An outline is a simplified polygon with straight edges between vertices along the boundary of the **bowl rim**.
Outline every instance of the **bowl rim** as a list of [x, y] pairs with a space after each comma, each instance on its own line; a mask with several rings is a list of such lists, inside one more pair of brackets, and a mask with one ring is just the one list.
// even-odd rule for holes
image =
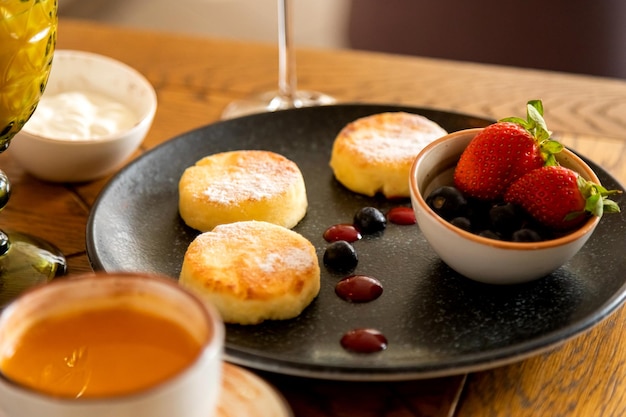
[[[475, 135], [484, 128], [472, 128], [454, 132], [437, 139], [422, 149], [415, 159], [411, 167], [409, 182], [411, 195], [420, 207], [440, 225], [463, 238], [475, 243], [505, 250], [520, 250], [525, 251], [555, 248], [569, 244], [583, 237], [594, 230], [600, 220], [599, 216], [592, 216], [577, 229], [562, 236], [556, 238], [538, 242], [515, 242], [499, 240], [483, 237], [456, 227], [438, 215], [428, 206], [419, 189], [416, 177], [418, 169], [425, 156], [433, 149], [448, 141], [455, 140], [470, 134]], [[589, 179], [599, 184], [600, 182], [594, 171], [577, 155], [565, 147], [561, 152], [584, 168], [585, 173]]]
[[[183, 298], [190, 304], [199, 311], [199, 315], [209, 324], [211, 329], [206, 340], [201, 340], [201, 351], [197, 357], [183, 368], [179, 369], [174, 375], [142, 389], [117, 395], [101, 397], [73, 398], [44, 393], [12, 378], [0, 371], [0, 384], [10, 385], [18, 394], [31, 396], [34, 400], [41, 399], [47, 402], [53, 401], [63, 405], [67, 404], [79, 407], [86, 404], [123, 404], [129, 401], [139, 401], [177, 383], [180, 378], [193, 372], [195, 367], [208, 357], [222, 354], [225, 328], [218, 311], [212, 304], [204, 302], [198, 295], [184, 288], [165, 275], [149, 272], [117, 271], [113, 272], [95, 271], [79, 273], [60, 280], [53, 280], [48, 285], [29, 288], [18, 298], [9, 303], [0, 315], [0, 320], [8, 321], [12, 319], [17, 309], [31, 300], [35, 301], [48, 294], [78, 287], [77, 289], [88, 287], [96, 287], [112, 282], [122, 282], [129, 286], [147, 286], [158, 291], [175, 291], [176, 297]], [[102, 298], [88, 292], [87, 298], [78, 297], [79, 300], [88, 300], [92, 298]], [[54, 311], [54, 303], [49, 300], [41, 302], [51, 304], [54, 314], [59, 314], [58, 305]], [[136, 287], [134, 293], [130, 291], [131, 295], [141, 294]], [[60, 310], [64, 315], [65, 307], [61, 306]], [[115, 292], [115, 288], [111, 288], [108, 292]], [[40, 316], [33, 321], [41, 320]]]
[[84, 138], [72, 139], [58, 138], [36, 134], [28, 130], [28, 122], [18, 134], [23, 134], [28, 136], [33, 139], [48, 143], [63, 144], [70, 146], [88, 146], [96, 143], [113, 142], [121, 140], [137, 131], [142, 129], [146, 125], [151, 125], [156, 113], [158, 102], [156, 91], [154, 87], [146, 77], [140, 72], [126, 63], [111, 57], [93, 52], [70, 49], [59, 49], [54, 51], [53, 61], [59, 57], [75, 57], [81, 59], [91, 59], [116, 66], [131, 74], [148, 94], [149, 104], [147, 108], [133, 125], [117, 132], [95, 138]]

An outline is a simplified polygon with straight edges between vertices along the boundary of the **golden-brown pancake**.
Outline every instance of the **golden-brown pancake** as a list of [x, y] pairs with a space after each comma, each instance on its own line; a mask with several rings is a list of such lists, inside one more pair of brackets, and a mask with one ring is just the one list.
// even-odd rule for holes
[[388, 198], [409, 197], [409, 171], [416, 156], [427, 144], [447, 133], [444, 129], [434, 122], [422, 116], [403, 112], [387, 112], [372, 115], [355, 120], [344, 127], [336, 137], [333, 145], [330, 163], [336, 179], [347, 188], [357, 193], [372, 196], [380, 192]]
[[219, 225], [211, 231], [200, 234], [189, 246], [185, 254], [179, 281], [181, 285], [189, 289], [217, 307], [226, 323], [255, 324], [267, 320], [280, 320], [296, 317], [318, 294], [320, 287], [320, 268], [315, 248], [305, 237], [291, 230], [268, 222], [245, 221]]
[[242, 150], [215, 154], [202, 158], [194, 165], [185, 170], [179, 181], [179, 213], [187, 225], [202, 232], [212, 230], [216, 225], [238, 221], [253, 220], [266, 221], [289, 228], [293, 227], [305, 216], [308, 204], [304, 179], [297, 165], [292, 161], [276, 153], [258, 150]]

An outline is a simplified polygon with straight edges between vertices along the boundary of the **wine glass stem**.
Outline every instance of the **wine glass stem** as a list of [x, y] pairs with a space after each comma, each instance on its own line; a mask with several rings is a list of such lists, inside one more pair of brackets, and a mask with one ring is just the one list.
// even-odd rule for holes
[[278, 0], [278, 43], [279, 65], [278, 83], [279, 95], [293, 103], [295, 100], [295, 96], [297, 88], [297, 82], [295, 57], [293, 47], [293, 35], [291, 25], [291, 9], [290, 0]]

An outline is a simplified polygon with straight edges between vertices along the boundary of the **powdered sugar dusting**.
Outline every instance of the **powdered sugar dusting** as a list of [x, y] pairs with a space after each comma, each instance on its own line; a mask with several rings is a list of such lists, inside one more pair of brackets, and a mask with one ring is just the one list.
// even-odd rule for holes
[[363, 155], [366, 159], [374, 161], [401, 161], [407, 159], [413, 159], [426, 145], [447, 133], [444, 129], [432, 121], [422, 116], [400, 112], [396, 113], [384, 113], [364, 118], [356, 121], [348, 132], [352, 135], [354, 151]]
[[399, 160], [417, 155], [420, 151], [433, 140], [440, 136], [430, 136], [422, 135], [418, 137], [414, 136], [394, 136], [375, 134], [362, 137], [359, 143], [360, 151], [369, 158], [381, 160]]
[[226, 168], [207, 185], [203, 192], [211, 201], [223, 204], [232, 204], [236, 202], [249, 200], [256, 201], [271, 197], [286, 190], [295, 179], [297, 174], [295, 170], [286, 168], [285, 164], [277, 164], [275, 160], [259, 158], [240, 158], [233, 164]]
[[[206, 235], [211, 235], [214, 239], [208, 244], [212, 245], [219, 242], [227, 241], [230, 246], [237, 248], [266, 248], [259, 252], [249, 251], [247, 263], [253, 264], [266, 273], [271, 273], [286, 270], [298, 271], [310, 268], [317, 260], [306, 248], [295, 244], [294, 239], [299, 235], [288, 229], [284, 229], [280, 226], [267, 224], [263, 227], [260, 222], [252, 221], [243, 222], [220, 225]], [[264, 245], [259, 243], [265, 239]]]
[[388, 161], [402, 160], [408, 157], [414, 157], [426, 146], [432, 141], [440, 137], [443, 134], [432, 132], [421, 132], [418, 134], [414, 131], [410, 129], [398, 129], [398, 131], [363, 131], [357, 138], [359, 151], [369, 159]]
[[274, 252], [267, 253], [264, 259], [258, 259], [258, 265], [261, 270], [267, 273], [271, 273], [286, 269], [291, 270], [299, 270], [308, 268], [311, 264], [311, 257], [308, 251], [300, 248], [286, 248], [288, 251]]

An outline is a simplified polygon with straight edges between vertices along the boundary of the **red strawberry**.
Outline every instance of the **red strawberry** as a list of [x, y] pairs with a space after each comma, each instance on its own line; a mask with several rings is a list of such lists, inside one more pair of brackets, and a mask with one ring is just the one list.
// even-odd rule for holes
[[561, 166], [545, 166], [527, 173], [511, 184], [504, 197], [506, 202], [517, 204], [527, 211], [530, 215], [542, 224], [556, 230], [567, 230], [578, 226], [587, 219], [589, 215], [602, 216], [603, 212], [619, 212], [619, 206], [613, 201], [605, 197], [620, 192], [616, 190], [609, 191], [597, 184], [587, 181], [571, 169]]
[[468, 196], [486, 200], [500, 199], [510, 184], [515, 180], [529, 171], [554, 162], [553, 154], [558, 152], [562, 149], [562, 145], [550, 139], [550, 133], [547, 129], [543, 117], [543, 109], [540, 101], [529, 101], [527, 105], [527, 120], [519, 118], [507, 118], [487, 127], [474, 137], [463, 152], [455, 169], [454, 180], [456, 187]]

